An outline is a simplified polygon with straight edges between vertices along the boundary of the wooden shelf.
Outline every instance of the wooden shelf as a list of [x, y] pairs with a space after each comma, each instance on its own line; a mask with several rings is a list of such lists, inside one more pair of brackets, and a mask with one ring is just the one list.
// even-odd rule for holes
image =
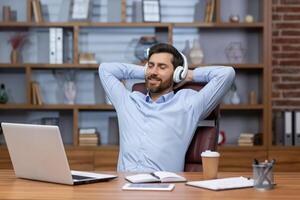
[[[94, 147], [84, 146], [75, 146], [67, 144], [64, 145], [64, 146], [66, 150], [103, 150], [101, 149], [108, 150], [117, 150], [119, 149], [119, 145], [99, 145]], [[0, 150], [7, 150], [7, 148], [6, 144], [0, 144]]]
[[[74, 109], [91, 110], [95, 109], [96, 110], [100, 110], [98, 109], [105, 110], [114, 110], [113, 106], [109, 104], [71, 104], [73, 105], [65, 104], [45, 104], [41, 105], [23, 104], [0, 104], [0, 109]], [[264, 108], [263, 104], [242, 104], [234, 105], [222, 104], [221, 107], [222, 110], [260, 110]]]
[[93, 146], [95, 147], [91, 146], [76, 146], [68, 145], [64, 145], [66, 150], [117, 150], [119, 149], [119, 145], [103, 145]]
[[265, 150], [266, 148], [266, 147], [262, 145], [258, 146], [246, 146], [230, 145], [225, 145], [227, 144], [216, 147], [219, 148], [217, 149], [221, 151], [224, 150], [222, 151], [231, 150], [229, 151], [234, 150]]
[[24, 68], [26, 67], [38, 69], [57, 69], [62, 68], [60, 69], [67, 68], [71, 68], [88, 69], [98, 69], [98, 68], [100, 64], [75, 64], [69, 63], [61, 64], [57, 64], [39, 63], [26, 63], [14, 64], [6, 63], [8, 64], [2, 63], [0, 63], [0, 68]]
[[[69, 110], [73, 109], [86, 110], [102, 110], [113, 111], [115, 110], [112, 105], [106, 104], [93, 104], [95, 105], [87, 104], [76, 104], [72, 105], [66, 104], [45, 104], [41, 105], [21, 104], [0, 104], [0, 109], [4, 110], [5, 109], [50, 109]], [[221, 110], [261, 110], [264, 108], [262, 104], [257, 104], [253, 105], [247, 104], [242, 104], [240, 105], [221, 105]]]
[[239, 69], [256, 70], [262, 70], [264, 67], [264, 65], [260, 63], [256, 64], [248, 63], [243, 64], [227, 63], [219, 63], [207, 64], [203, 63], [205, 64], [193, 64], [189, 66], [192, 69], [197, 67], [206, 66], [214, 66], [218, 65], [225, 66], [231, 66], [235, 69]]
[[[0, 63], [0, 68], [23, 68], [28, 67], [38, 69], [47, 69], [66, 68], [70, 68], [89, 69], [98, 69], [98, 68], [100, 64], [77, 64], [69, 63], [59, 64], [39, 63], [22, 63], [18, 64], [4, 63]], [[264, 65], [260, 63], [256, 64], [248, 63], [243, 64], [239, 64], [231, 63], [233, 64], [227, 63], [214, 63], [212, 64], [194, 64], [190, 65], [190, 68], [193, 69], [197, 67], [206, 66], [213, 66], [218, 65], [227, 66], [231, 66], [235, 68], [236, 69], [255, 70], [260, 70], [264, 69]]]
[[278, 146], [272, 145], [270, 148], [270, 150], [288, 150], [286, 151], [291, 150], [296, 150], [300, 151], [300, 146], [290, 146], [276, 145]]
[[110, 23], [102, 22], [44, 22], [40, 23], [28, 22], [2, 22], [1, 24], [0, 22], [0, 27], [18, 28], [22, 28], [43, 27], [47, 27], [45, 28], [52, 27], [61, 27], [72, 28], [76, 26], [77, 27], [96, 27], [94, 28], [101, 27], [151, 27], [168, 27], [172, 24], [170, 23], [137, 23], [117, 22], [108, 22]]
[[260, 104], [243, 104], [233, 105], [229, 105], [225, 104], [227, 105], [222, 104], [221, 106], [221, 110], [262, 110], [264, 109], [264, 105]]
[[70, 110], [74, 109], [85, 110], [96, 110], [109, 111], [113, 111], [115, 110], [112, 105], [106, 104], [99, 104], [91, 105], [77, 104], [73, 105], [63, 104], [48, 104], [40, 105], [22, 104], [0, 104], [0, 109], [3, 110], [15, 109], [26, 110], [32, 110], [30, 109], [37, 110]]
[[136, 22], [138, 23], [128, 22], [73, 22], [44, 22], [40, 23], [28, 22], [1, 22], [0, 27], [19, 28], [45, 27], [61, 27], [72, 28], [76, 26], [77, 27], [110, 27], [166, 27], [166, 28], [170, 26], [179, 27], [184, 27], [207, 28], [262, 28], [264, 27], [263, 23], [259, 22], [255, 23], [230, 23], [226, 22], [218, 23], [209, 23], [193, 22], [173, 23], [175, 22], [150, 23]]
[[226, 22], [220, 23], [202, 23], [198, 22], [196, 23], [192, 22], [190, 23], [173, 23], [174, 27], [187, 27], [204, 28], [264, 28], [263, 23], [257, 22], [259, 23], [230, 23]]

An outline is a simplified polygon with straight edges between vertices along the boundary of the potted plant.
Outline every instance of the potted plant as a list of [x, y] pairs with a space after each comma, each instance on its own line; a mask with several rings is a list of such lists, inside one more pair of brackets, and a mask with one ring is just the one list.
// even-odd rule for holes
[[12, 51], [11, 52], [11, 63], [16, 64], [14, 63], [18, 63], [19, 57], [19, 51], [21, 48], [23, 44], [24, 46], [25, 40], [26, 42], [27, 35], [23, 33], [19, 33], [15, 34], [10, 37], [8, 42], [11, 44]]

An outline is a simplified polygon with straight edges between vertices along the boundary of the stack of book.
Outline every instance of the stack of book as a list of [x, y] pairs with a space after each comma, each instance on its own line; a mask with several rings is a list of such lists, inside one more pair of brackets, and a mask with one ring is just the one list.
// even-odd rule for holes
[[9, 22], [7, 21], [16, 21], [17, 19], [17, 12], [16, 10], [12, 10], [10, 6], [3, 6], [2, 9], [2, 17], [3, 21]]
[[80, 128], [79, 131], [79, 146], [97, 146], [99, 143], [99, 135], [96, 128]]
[[31, 97], [32, 101], [31, 101], [33, 105], [42, 105], [43, 103], [42, 95], [41, 94], [40, 87], [38, 83], [34, 81], [32, 81], [31, 84]]
[[205, 23], [209, 23], [213, 22], [213, 19], [215, 7], [215, 0], [208, 0], [206, 4], [205, 13], [205, 17], [204, 21]]
[[90, 53], [86, 52], [88, 53], [80, 53], [79, 56], [79, 63], [82, 64], [96, 64], [98, 63], [96, 59], [95, 60], [95, 55], [94, 53]]
[[241, 146], [254, 146], [254, 138], [255, 134], [253, 133], [241, 133], [238, 140], [238, 145]]

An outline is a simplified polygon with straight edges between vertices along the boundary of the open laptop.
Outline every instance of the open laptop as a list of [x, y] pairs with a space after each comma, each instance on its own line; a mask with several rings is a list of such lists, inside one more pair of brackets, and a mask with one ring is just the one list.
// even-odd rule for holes
[[16, 176], [20, 178], [50, 182], [72, 185], [76, 185], [110, 180], [118, 176], [113, 175], [93, 173], [89, 172], [75, 171], [70, 170], [58, 125], [56, 126], [21, 124], [13, 123], [1, 123], [5, 139], [13, 166]]

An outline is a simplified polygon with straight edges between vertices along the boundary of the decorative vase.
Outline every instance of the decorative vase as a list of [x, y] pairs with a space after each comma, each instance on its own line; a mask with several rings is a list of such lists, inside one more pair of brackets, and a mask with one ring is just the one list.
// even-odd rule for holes
[[3, 84], [1, 84], [0, 89], [0, 104], [4, 104], [8, 102], [8, 94], [5, 88], [5, 85]]
[[15, 49], [14, 48], [11, 52], [10, 59], [11, 57], [11, 63], [14, 64], [18, 63], [18, 60], [19, 52]]
[[250, 90], [249, 97], [249, 103], [252, 104], [257, 104], [257, 97], [256, 92], [252, 90], [251, 92]]
[[232, 104], [240, 104], [240, 98], [237, 92], [238, 91], [234, 91], [232, 94], [231, 101]]
[[203, 51], [198, 40], [196, 39], [193, 40], [193, 45], [190, 51], [190, 52], [189, 56], [191, 60], [191, 64], [195, 65], [198, 64], [202, 64], [204, 56]]
[[240, 42], [232, 42], [226, 47], [225, 52], [227, 58], [230, 63], [243, 63], [244, 61], [246, 50], [246, 49], [242, 47], [242, 43]]
[[158, 42], [155, 36], [142, 36], [139, 40], [135, 48], [135, 56], [142, 62], [144, 62], [147, 58], [147, 49], [154, 45], [158, 43]]
[[76, 85], [74, 81], [66, 81], [64, 84], [64, 93], [65, 99], [67, 104], [73, 104], [75, 103], [76, 93]]

